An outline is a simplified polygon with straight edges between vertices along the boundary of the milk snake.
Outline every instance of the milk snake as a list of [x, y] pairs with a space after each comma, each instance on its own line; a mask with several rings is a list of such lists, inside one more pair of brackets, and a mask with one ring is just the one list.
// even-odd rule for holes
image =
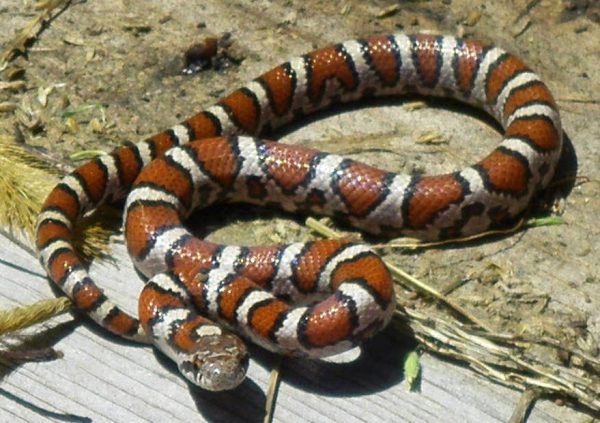
[[[558, 109], [547, 87], [520, 59], [496, 47], [448, 36], [398, 34], [347, 41], [297, 57], [271, 70], [220, 100], [217, 104], [175, 126], [138, 143], [129, 143], [87, 163], [64, 178], [46, 198], [37, 226], [37, 246], [50, 278], [73, 300], [77, 308], [110, 331], [128, 339], [151, 343], [178, 363], [179, 369], [191, 382], [210, 390], [231, 389], [243, 380], [248, 360], [244, 343], [209, 319], [228, 327], [268, 349], [289, 355], [320, 357], [349, 348], [388, 323], [395, 305], [391, 277], [381, 260], [366, 246], [335, 239], [268, 247], [221, 246], [194, 238], [180, 223], [192, 210], [218, 202], [243, 202], [278, 206], [286, 210], [332, 215], [375, 235], [403, 234], [430, 239], [468, 235], [491, 228], [522, 212], [535, 192], [549, 183], [561, 151], [562, 133]], [[505, 128], [502, 143], [479, 163], [442, 176], [412, 176], [388, 172], [330, 154], [243, 136], [263, 134], [296, 118], [335, 104], [406, 93], [451, 97], [484, 109]], [[149, 280], [139, 298], [139, 321], [111, 302], [89, 277], [72, 245], [73, 227], [79, 218], [104, 203], [124, 198], [129, 193], [125, 208], [124, 229], [128, 248], [137, 269]]]

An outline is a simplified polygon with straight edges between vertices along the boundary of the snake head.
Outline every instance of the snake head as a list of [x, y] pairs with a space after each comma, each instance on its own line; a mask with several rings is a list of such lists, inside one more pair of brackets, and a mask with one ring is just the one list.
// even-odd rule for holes
[[179, 361], [179, 370], [190, 382], [204, 389], [211, 391], [221, 391], [234, 389], [244, 380], [249, 362], [249, 357], [245, 344], [234, 334], [227, 333], [223, 334], [207, 335], [199, 338], [196, 351], [189, 354], [187, 358]]

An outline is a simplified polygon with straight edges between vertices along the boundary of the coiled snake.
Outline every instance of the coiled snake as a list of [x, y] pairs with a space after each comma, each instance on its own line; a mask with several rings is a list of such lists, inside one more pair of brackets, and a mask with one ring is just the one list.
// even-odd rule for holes
[[[129, 143], [89, 162], [65, 177], [46, 198], [37, 226], [37, 242], [41, 260], [51, 278], [74, 302], [76, 307], [111, 332], [136, 341], [152, 343], [177, 363], [185, 378], [209, 390], [232, 389], [243, 380], [248, 360], [246, 348], [237, 336], [220, 328], [222, 323], [265, 348], [285, 354], [320, 357], [347, 349], [386, 325], [394, 308], [392, 281], [384, 264], [368, 247], [336, 239], [267, 247], [222, 246], [194, 238], [180, 223], [192, 210], [218, 202], [244, 202], [281, 207], [286, 210], [332, 215], [372, 234], [404, 234], [428, 239], [461, 236], [485, 230], [521, 213], [536, 191], [548, 185], [561, 151], [562, 133], [558, 109], [548, 89], [521, 60], [503, 50], [476, 42], [445, 36], [395, 34], [348, 41], [299, 56], [267, 72], [200, 113], [167, 130], [135, 144]], [[411, 176], [384, 171], [338, 156], [252, 137], [336, 103], [345, 103], [375, 96], [395, 96], [409, 92], [454, 98], [482, 108], [496, 118], [505, 130], [501, 144], [475, 165], [442, 176]], [[111, 302], [90, 278], [72, 245], [73, 227], [79, 218], [104, 203], [127, 196], [124, 227], [129, 252], [137, 269], [149, 279], [139, 298], [139, 321]]]

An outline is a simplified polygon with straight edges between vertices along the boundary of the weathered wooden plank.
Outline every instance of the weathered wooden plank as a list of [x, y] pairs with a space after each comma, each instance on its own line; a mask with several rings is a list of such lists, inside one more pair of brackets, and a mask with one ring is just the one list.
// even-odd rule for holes
[[[26, 363], [14, 369], [4, 368], [0, 396], [0, 421], [11, 421], [16, 416], [27, 422], [55, 421], [65, 419], [75, 421], [90, 419], [96, 422], [176, 421], [197, 420], [200, 415], [208, 421], [261, 421], [268, 379], [268, 368], [275, 361], [273, 356], [254, 348], [252, 353], [260, 359], [251, 362], [248, 380], [235, 392], [223, 394], [208, 394], [190, 387], [178, 376], [175, 367], [147, 347], [140, 347], [119, 341], [77, 317], [64, 316], [46, 325], [50, 332], [47, 342], [64, 353], [64, 358], [45, 363]], [[282, 369], [283, 380], [275, 414], [276, 421], [419, 421], [424, 422], [457, 421], [503, 422], [507, 420], [519, 396], [517, 392], [489, 383], [468, 370], [426, 355], [422, 362], [424, 369], [421, 393], [408, 393], [402, 382], [402, 354], [406, 352], [399, 341], [388, 331], [367, 344], [359, 363], [343, 365], [302, 360], [287, 360]], [[0, 307], [4, 308], [51, 297], [53, 293], [36, 260], [4, 237], [0, 237], [2, 288], [0, 292]], [[114, 249], [118, 260], [113, 264], [93, 264], [92, 272], [112, 296], [123, 299], [122, 303], [131, 309], [141, 286], [130, 264], [123, 257], [123, 245], [116, 245]], [[530, 422], [561, 422], [572, 413], [567, 409], [543, 402], [534, 409]]]

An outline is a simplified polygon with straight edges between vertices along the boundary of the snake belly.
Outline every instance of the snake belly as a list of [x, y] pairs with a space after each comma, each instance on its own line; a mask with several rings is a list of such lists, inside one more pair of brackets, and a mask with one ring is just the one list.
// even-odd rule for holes
[[[235, 335], [222, 329], [223, 324], [268, 349], [290, 355], [320, 357], [345, 350], [381, 329], [390, 319], [395, 302], [391, 278], [382, 261], [367, 247], [336, 239], [269, 247], [244, 247], [217, 245], [194, 238], [180, 223], [195, 209], [219, 202], [243, 202], [277, 206], [285, 210], [331, 215], [372, 234], [387, 236], [401, 234], [430, 240], [474, 234], [500, 225], [525, 210], [535, 193], [546, 186], [552, 177], [562, 149], [562, 132], [558, 108], [547, 86], [518, 58], [498, 48], [473, 41], [447, 36], [397, 34], [354, 40], [319, 49], [279, 65], [189, 119], [136, 144], [128, 143], [79, 167], [56, 186], [45, 201], [37, 224], [37, 248], [50, 278], [74, 301], [76, 307], [112, 333], [139, 342], [151, 343], [177, 362], [181, 373], [194, 383], [211, 390], [232, 389], [243, 380], [248, 360], [245, 346]], [[279, 127], [297, 118], [334, 105], [377, 96], [396, 96], [408, 93], [453, 98], [486, 110], [504, 129], [502, 143], [476, 164], [446, 175], [426, 176], [397, 174], [303, 147], [289, 146], [251, 137]], [[140, 295], [139, 320], [115, 305], [91, 279], [72, 245], [74, 224], [83, 216], [105, 203], [124, 198], [129, 193], [124, 217], [127, 246], [137, 269], [150, 280]]]

